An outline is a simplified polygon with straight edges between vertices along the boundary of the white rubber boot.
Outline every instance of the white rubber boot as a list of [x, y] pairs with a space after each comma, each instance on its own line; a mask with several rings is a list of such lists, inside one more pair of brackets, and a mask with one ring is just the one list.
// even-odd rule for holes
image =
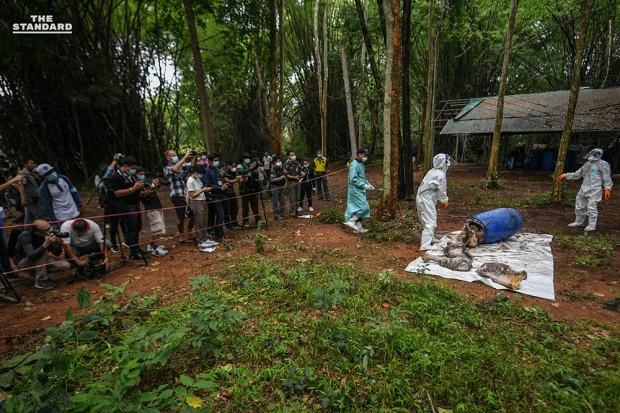
[[[358, 230], [356, 223], [357, 223], [358, 219], [356, 216], [351, 216], [351, 218], [343, 224], [351, 228], [356, 231]], [[361, 227], [361, 224], [360, 225]]]
[[589, 217], [589, 221], [588, 226], [583, 230], [588, 231], [592, 231], [596, 230], [597, 218], [598, 217]]
[[586, 215], [577, 215], [576, 218], [575, 222], [568, 224], [568, 227], [579, 227], [584, 226]]

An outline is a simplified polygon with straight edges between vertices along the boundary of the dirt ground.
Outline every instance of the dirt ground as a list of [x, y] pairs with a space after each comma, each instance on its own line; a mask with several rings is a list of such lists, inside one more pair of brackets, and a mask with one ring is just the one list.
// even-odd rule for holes
[[[71, 307], [79, 314], [76, 294], [84, 285], [94, 299], [106, 291], [100, 284], [105, 283], [117, 286], [129, 281], [125, 291], [143, 294], [159, 294], [164, 301], [187, 291], [187, 282], [193, 275], [213, 273], [229, 265], [229, 257], [245, 257], [250, 260], [257, 259], [254, 237], [256, 228], [230, 233], [234, 248], [229, 250], [220, 245], [214, 253], [201, 253], [194, 244], [179, 243], [171, 236], [162, 243], [171, 251], [167, 256], [150, 258], [148, 266], [125, 265], [99, 279], [69, 283], [75, 280], [72, 270], [51, 276], [59, 285], [56, 289], [47, 291], [33, 288], [34, 279], [12, 283], [23, 299], [17, 304], [0, 300], [0, 354], [10, 354], [42, 337], [45, 328], [60, 324], [65, 318], [66, 311]], [[309, 257], [316, 246], [339, 254], [329, 254], [330, 259], [346, 261], [353, 259], [360, 266], [378, 273], [384, 269], [393, 269], [395, 274], [406, 279], [416, 279], [420, 276], [404, 272], [407, 265], [419, 256], [419, 234], [413, 234], [414, 242], [375, 243], [336, 225], [323, 224], [313, 219], [294, 219], [289, 217], [282, 221], [273, 221], [269, 200], [265, 200], [269, 228], [260, 230], [270, 238], [266, 243], [266, 257], [274, 257], [282, 253], [291, 253], [300, 258]], [[620, 313], [601, 308], [604, 302], [614, 298], [620, 286], [620, 257], [616, 249], [609, 268], [594, 268], [573, 264], [570, 255], [553, 245], [556, 301], [519, 294], [520, 302], [529, 307], [541, 306], [554, 319], [562, 319], [572, 322], [584, 319], [594, 320], [604, 325], [619, 325]], [[503, 190], [483, 192], [479, 187], [486, 174], [486, 166], [457, 165], [450, 168], [448, 175], [450, 207], [439, 214], [437, 235], [460, 229], [464, 219], [447, 216], [470, 216], [493, 208], [475, 206], [476, 195], [522, 199], [549, 192], [551, 187], [551, 172], [522, 170], [500, 171], [500, 177], [504, 182]], [[574, 219], [574, 208], [568, 205], [553, 205], [541, 207], [518, 207], [524, 219], [524, 232], [579, 235], [581, 230], [566, 227]], [[346, 208], [347, 175], [344, 166], [333, 166], [331, 172], [342, 171], [331, 176], [329, 181], [332, 198], [330, 202], [314, 200], [315, 214], [328, 207]], [[612, 199], [599, 204], [599, 233], [620, 235], [619, 217], [620, 197], [612, 192]], [[517, 294], [508, 290], [498, 291], [480, 283], [469, 283], [436, 277], [436, 281], [447, 285], [476, 300], [488, 300], [500, 292], [512, 298]], [[367, 167], [367, 177], [376, 188], [381, 188], [381, 166], [371, 166]], [[102, 215], [95, 198], [85, 209], [85, 216]], [[167, 231], [171, 235], [176, 232], [174, 213], [166, 210]], [[171, 206], [166, 186], [158, 190], [164, 206]], [[145, 218], [141, 240], [148, 244], [150, 231]], [[111, 254], [111, 264], [119, 263], [121, 254]], [[570, 189], [576, 192], [581, 182], [570, 182]], [[422, 178], [421, 172], [415, 172], [416, 189]], [[415, 205], [402, 204], [401, 214], [408, 208], [415, 210]], [[371, 201], [380, 197], [380, 190], [369, 195]]]

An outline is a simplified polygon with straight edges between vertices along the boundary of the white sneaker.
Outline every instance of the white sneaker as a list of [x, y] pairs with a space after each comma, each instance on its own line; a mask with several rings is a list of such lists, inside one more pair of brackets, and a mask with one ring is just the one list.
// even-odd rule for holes
[[314, 208], [313, 207], [309, 207], [309, 212], [314, 212]]
[[208, 247], [212, 247], [218, 245], [219, 243], [215, 241], [207, 240], [197, 245], [202, 248]]
[[215, 251], [216, 249], [215, 245], [214, 247], [212, 247], [200, 248], [201, 253], [202, 252], [211, 253]]
[[302, 212], [303, 211], [303, 207], [299, 207], [297, 210], [298, 212]]
[[161, 246], [157, 246], [156, 250], [156, 254], [159, 255], [166, 255], [168, 252], [168, 250], [166, 250]]

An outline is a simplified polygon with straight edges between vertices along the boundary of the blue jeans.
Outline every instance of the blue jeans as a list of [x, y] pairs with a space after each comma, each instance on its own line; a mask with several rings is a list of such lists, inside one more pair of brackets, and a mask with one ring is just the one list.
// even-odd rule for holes
[[130, 250], [131, 255], [138, 255], [141, 251], [138, 244], [139, 242], [139, 234], [142, 228], [142, 215], [138, 213], [131, 213], [140, 211], [140, 206], [127, 205], [127, 212], [131, 214], [121, 216], [120, 219], [124, 228], [125, 237]]

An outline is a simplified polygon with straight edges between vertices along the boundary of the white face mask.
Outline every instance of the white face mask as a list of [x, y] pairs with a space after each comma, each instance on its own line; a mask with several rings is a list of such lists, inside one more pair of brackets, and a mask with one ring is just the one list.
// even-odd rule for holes
[[231, 170], [231, 172], [236, 172], [237, 168], [236, 167], [232, 167]]
[[296, 160], [296, 156], [294, 155], [292, 155], [290, 159], [292, 160], [290, 161], [295, 161]]
[[277, 163], [276, 161], [276, 166], [281, 167], [282, 165], [282, 163], [278, 161]]
[[368, 159], [365, 155], [362, 159], [362, 162], [366, 162]]

